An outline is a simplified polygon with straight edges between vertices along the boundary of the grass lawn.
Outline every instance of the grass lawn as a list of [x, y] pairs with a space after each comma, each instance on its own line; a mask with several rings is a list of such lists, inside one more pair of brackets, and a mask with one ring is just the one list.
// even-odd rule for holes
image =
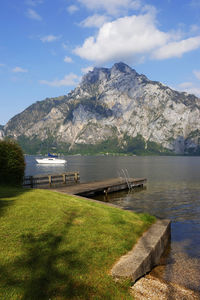
[[94, 299], [123, 300], [132, 299], [129, 293], [130, 282], [126, 281], [119, 283], [114, 282], [108, 272], [116, 260], [130, 249], [145, 230], [154, 222], [155, 218], [145, 214], [136, 214], [83, 199], [46, 190], [29, 190], [7, 187], [0, 187], [0, 300], [24, 300], [83, 299], [87, 300]]

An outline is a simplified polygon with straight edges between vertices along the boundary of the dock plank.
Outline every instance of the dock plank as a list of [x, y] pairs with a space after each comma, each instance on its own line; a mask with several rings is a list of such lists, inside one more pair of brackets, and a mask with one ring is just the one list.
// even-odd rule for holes
[[[73, 195], [84, 195], [82, 196], [92, 195], [98, 193], [109, 193], [122, 190], [128, 189], [128, 185], [126, 180], [125, 179], [115, 178], [111, 178], [113, 179], [109, 179], [101, 181], [92, 182], [84, 183], [80, 183], [70, 186], [65, 186], [56, 188], [53, 190], [60, 192]], [[141, 186], [147, 181], [146, 178], [130, 178], [128, 179], [129, 185], [130, 183], [132, 187]]]

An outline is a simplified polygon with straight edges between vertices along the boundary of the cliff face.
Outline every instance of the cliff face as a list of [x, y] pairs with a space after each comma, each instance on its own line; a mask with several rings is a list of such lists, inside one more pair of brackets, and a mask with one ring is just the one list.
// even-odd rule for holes
[[1, 124], [0, 126], [0, 140], [2, 140], [4, 136], [4, 128]]
[[124, 136], [135, 137], [139, 134], [147, 141], [152, 141], [160, 144], [164, 147], [179, 153], [195, 151], [200, 145], [200, 99], [192, 95], [175, 91], [164, 85], [158, 82], [150, 81], [145, 75], [140, 75], [133, 69], [123, 63], [117, 63], [111, 69], [103, 68], [95, 68], [84, 76], [79, 86], [66, 96], [48, 99], [35, 103], [19, 114], [14, 117], [5, 125], [4, 130], [6, 136], [11, 136], [15, 138], [22, 136], [26, 136], [32, 139], [36, 137], [43, 141], [50, 136], [57, 142], [68, 143], [72, 149], [76, 144], [95, 144], [109, 139], [116, 138], [123, 144]]

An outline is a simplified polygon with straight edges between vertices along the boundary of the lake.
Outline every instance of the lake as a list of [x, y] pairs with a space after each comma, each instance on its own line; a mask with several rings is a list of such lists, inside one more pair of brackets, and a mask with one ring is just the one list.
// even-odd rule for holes
[[69, 171], [80, 171], [81, 182], [95, 181], [122, 176], [122, 169], [127, 171], [130, 177], [146, 177], [147, 181], [146, 188], [111, 194], [105, 200], [103, 196], [96, 196], [95, 199], [108, 201], [124, 208], [138, 212], [147, 212], [161, 218], [168, 218], [172, 220], [171, 233], [172, 233], [170, 246], [166, 254], [161, 261], [161, 265], [152, 270], [154, 275], [178, 283], [195, 290], [200, 291], [200, 157], [187, 157], [147, 156], [143, 157], [139, 156], [66, 156], [67, 164], [63, 166], [47, 166], [37, 165], [33, 156], [27, 156], [26, 159], [27, 164], [26, 169], [26, 175], [32, 175], [48, 173], [59, 173]]

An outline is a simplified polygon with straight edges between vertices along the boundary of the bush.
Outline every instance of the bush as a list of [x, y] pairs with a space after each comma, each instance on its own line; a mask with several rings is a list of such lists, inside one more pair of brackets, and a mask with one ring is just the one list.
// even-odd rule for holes
[[9, 140], [2, 140], [4, 141], [0, 141], [0, 184], [13, 185], [21, 185], [23, 181], [25, 166], [24, 156], [21, 148], [15, 141]]

